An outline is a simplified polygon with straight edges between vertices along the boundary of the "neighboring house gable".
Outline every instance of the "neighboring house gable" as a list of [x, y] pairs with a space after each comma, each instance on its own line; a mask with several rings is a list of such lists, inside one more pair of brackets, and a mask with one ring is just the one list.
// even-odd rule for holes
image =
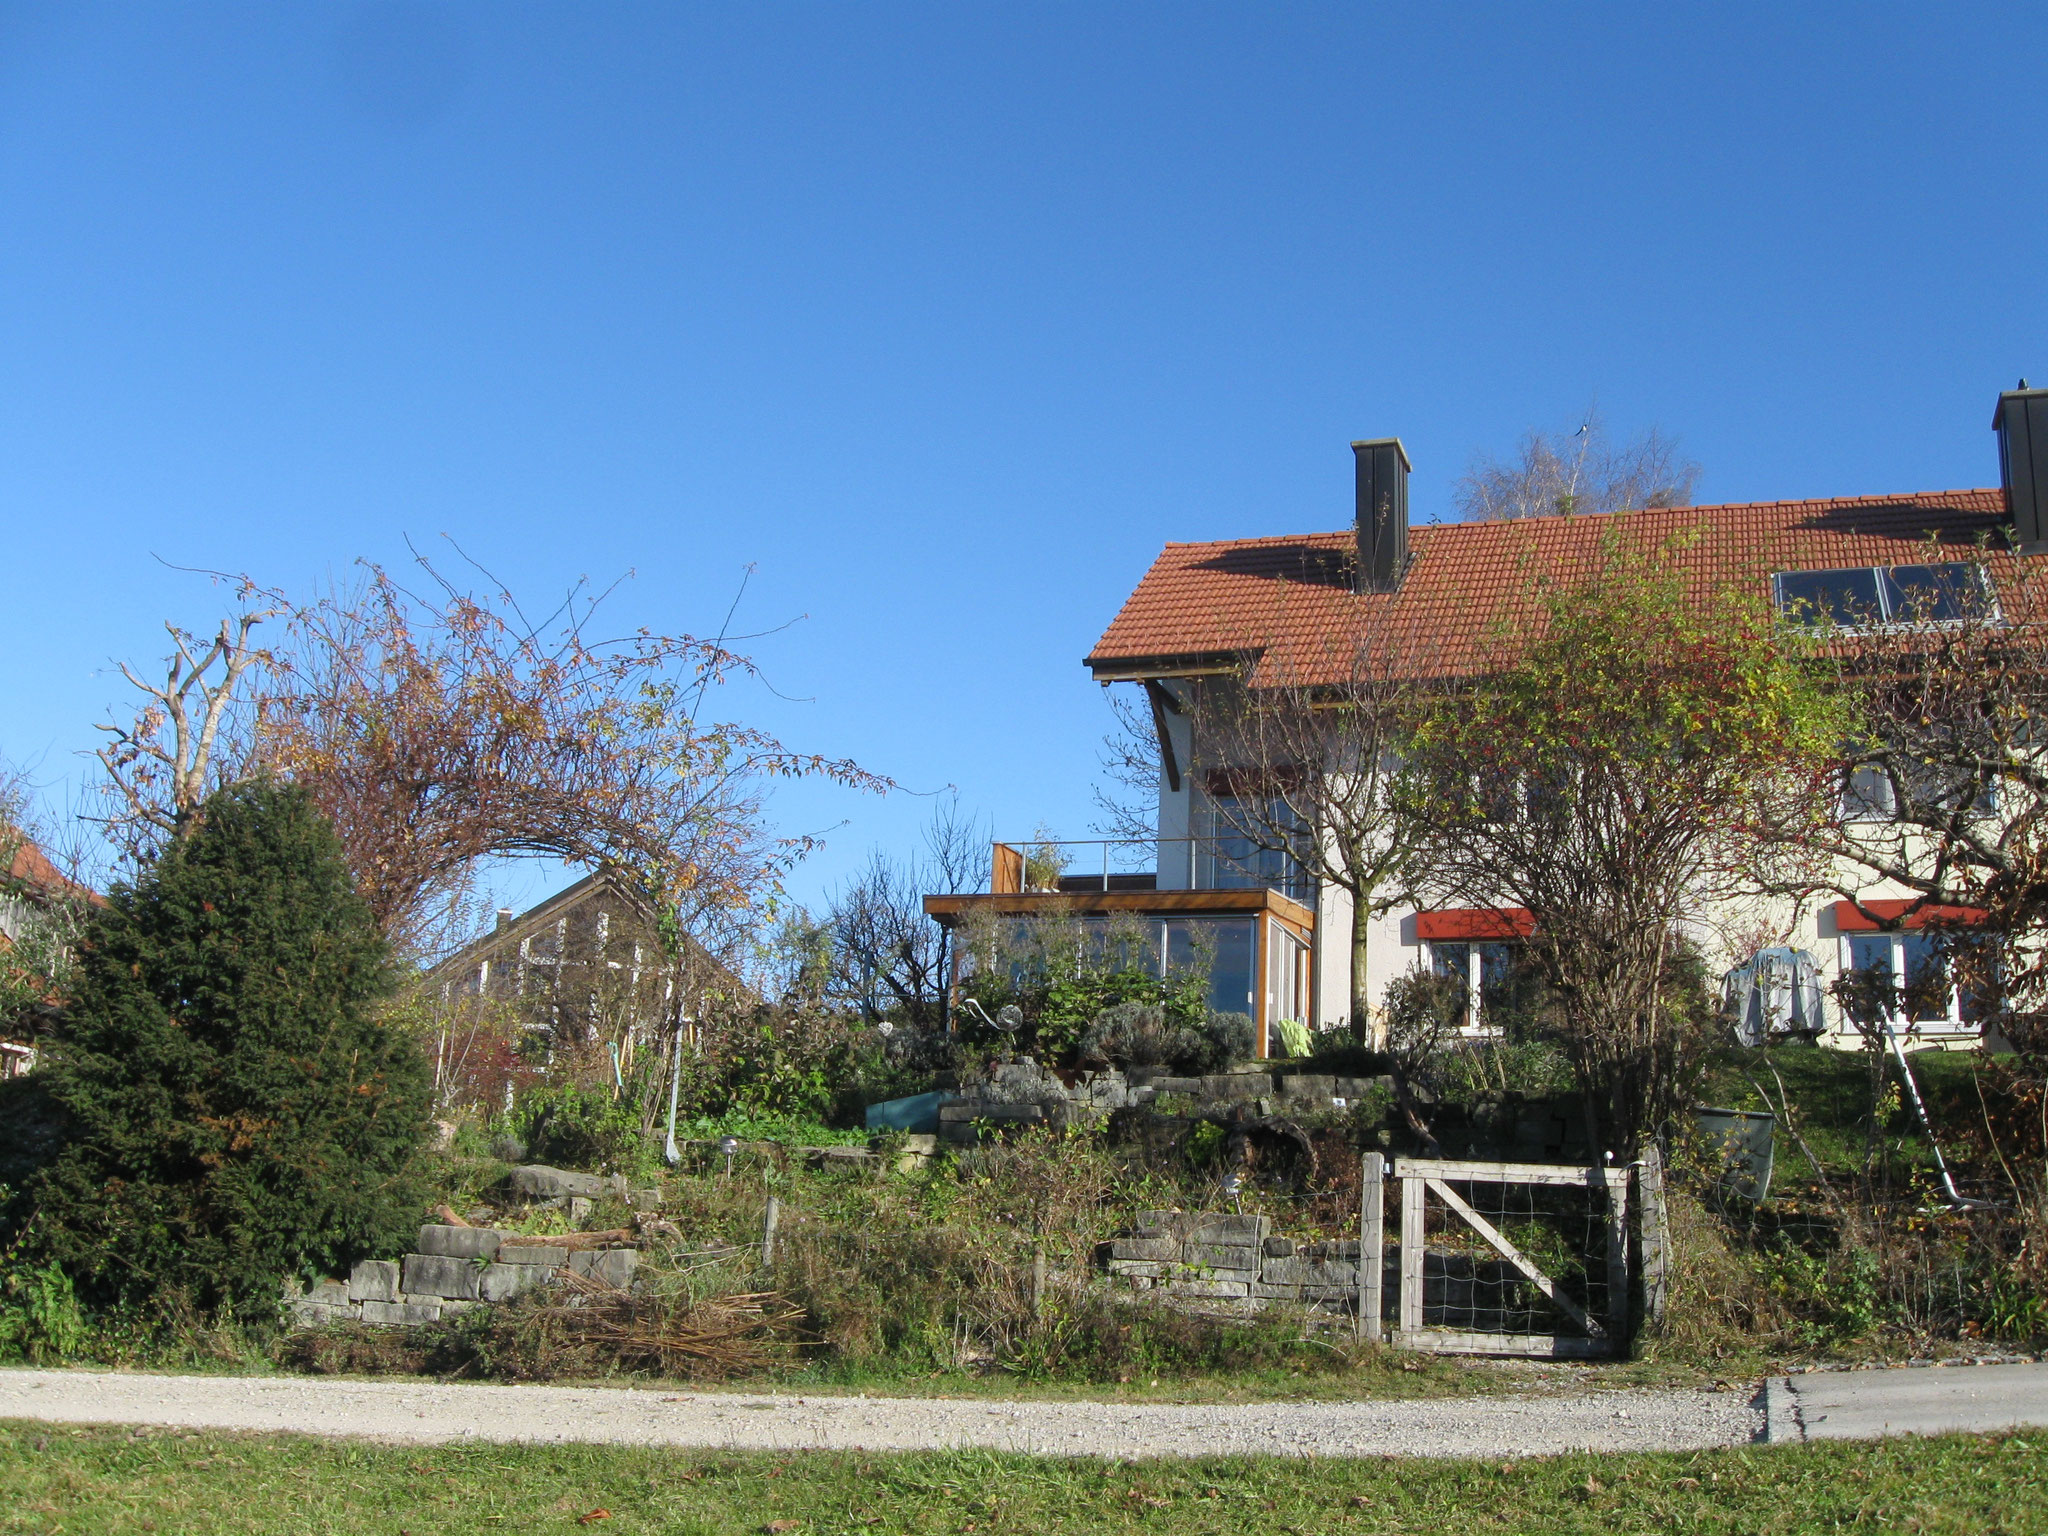
[[[644, 901], [617, 877], [598, 871], [520, 914], [500, 908], [496, 927], [437, 963], [427, 972], [426, 983], [450, 1000], [476, 996], [516, 1007], [532, 1025], [552, 1027], [580, 1039], [594, 1032], [643, 1031], [669, 1015], [678, 979], [665, 954], [656, 918]], [[688, 954], [680, 981], [686, 991], [681, 1016], [694, 1019], [708, 1002], [747, 995], [740, 980], [693, 940], [685, 938]]]

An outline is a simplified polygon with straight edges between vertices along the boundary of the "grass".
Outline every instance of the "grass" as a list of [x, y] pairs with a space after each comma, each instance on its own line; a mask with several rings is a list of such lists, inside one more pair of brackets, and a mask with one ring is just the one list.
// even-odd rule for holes
[[[1754, 1110], [1775, 1109], [1781, 1078], [1803, 1138], [1829, 1175], [1845, 1175], [1863, 1166], [1870, 1098], [1867, 1058], [1861, 1051], [1779, 1046], [1766, 1054], [1752, 1051], [1722, 1053], [1711, 1063], [1701, 1102], [1723, 1107]], [[1910, 1054], [1914, 1076], [1952, 1161], [1960, 1141], [1977, 1135], [1980, 1109], [1973, 1078], [1978, 1065], [1974, 1051], [1925, 1050]], [[1932, 1150], [1910, 1107], [1901, 1099], [1892, 1105], [1886, 1124], [1888, 1155], [1901, 1166], [1930, 1170], [1934, 1166]], [[1775, 1160], [1780, 1178], [1809, 1178], [1813, 1171], [1793, 1138], [1780, 1125], [1775, 1138]], [[1898, 1084], [1896, 1064], [1886, 1061], [1887, 1082]], [[1760, 1085], [1774, 1102], [1767, 1104], [1754, 1089]]]
[[67, 1427], [0, 1422], [0, 1533], [139, 1533], [394, 1536], [582, 1529], [681, 1536], [758, 1532], [793, 1536], [1109, 1532], [1433, 1533], [1448, 1529], [1518, 1533], [1723, 1532], [1759, 1536], [1851, 1529], [2002, 1536], [2048, 1529], [2048, 1457], [2022, 1436], [1741, 1449], [1687, 1454], [1577, 1455], [1503, 1463], [1239, 1458], [1129, 1464], [1045, 1459], [977, 1451], [914, 1454], [693, 1452], [596, 1446], [395, 1446], [291, 1437]]

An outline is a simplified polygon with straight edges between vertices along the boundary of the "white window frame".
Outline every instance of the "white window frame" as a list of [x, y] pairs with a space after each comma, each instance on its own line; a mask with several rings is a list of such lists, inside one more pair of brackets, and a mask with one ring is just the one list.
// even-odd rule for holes
[[1466, 1016], [1461, 1033], [1470, 1038], [1497, 1039], [1501, 1030], [1482, 1021], [1483, 1003], [1484, 950], [1488, 945], [1513, 946], [1514, 941], [1495, 939], [1449, 939], [1427, 941], [1429, 966], [1432, 974], [1444, 974], [1438, 967], [1438, 950], [1443, 947], [1458, 946], [1466, 949], [1466, 971], [1465, 980], [1467, 1000]]
[[[1895, 1013], [1891, 1021], [1893, 1030], [1901, 1040], [1909, 1041], [1915, 1038], [1975, 1038], [1982, 1034], [1982, 1023], [1961, 1018], [1959, 985], [1951, 974], [1945, 1016], [1939, 1019], [1915, 1020]], [[1838, 939], [1839, 974], [1846, 977], [1861, 968], [1854, 963], [1854, 952], [1858, 943], [1886, 942], [1894, 985], [1903, 989], [1905, 974], [1905, 942], [1910, 935], [1907, 931], [1864, 932], [1842, 933]], [[1844, 1018], [1844, 1029], [1853, 1030], [1855, 1026]]]

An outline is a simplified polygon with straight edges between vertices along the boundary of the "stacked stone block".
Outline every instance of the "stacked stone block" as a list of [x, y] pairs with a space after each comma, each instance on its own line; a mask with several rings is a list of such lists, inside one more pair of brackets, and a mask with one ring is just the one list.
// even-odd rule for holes
[[313, 1326], [345, 1318], [375, 1325], [415, 1325], [437, 1321], [474, 1305], [505, 1302], [533, 1288], [554, 1283], [563, 1271], [622, 1289], [631, 1289], [640, 1255], [633, 1249], [575, 1251], [490, 1228], [426, 1225], [419, 1230], [418, 1250], [396, 1261], [366, 1260], [357, 1265], [346, 1282], [328, 1279], [297, 1295], [288, 1282], [286, 1299], [298, 1326]]
[[1103, 1244], [1100, 1257], [1107, 1271], [1130, 1288], [1194, 1300], [1245, 1302], [1249, 1308], [1276, 1300], [1306, 1303], [1350, 1303], [1358, 1293], [1358, 1241], [1303, 1242], [1271, 1234], [1268, 1217], [1220, 1213], [1148, 1211], [1139, 1213], [1128, 1235]]
[[978, 1124], [993, 1128], [1040, 1124], [1067, 1125], [1095, 1123], [1114, 1110], [1150, 1102], [1160, 1095], [1175, 1095], [1190, 1101], [1195, 1114], [1226, 1115], [1243, 1108], [1259, 1114], [1301, 1115], [1331, 1111], [1338, 1097], [1355, 1104], [1372, 1086], [1389, 1080], [1302, 1073], [1281, 1074], [1251, 1069], [1193, 1077], [1176, 1076], [1158, 1067], [1080, 1074], [1072, 1085], [1029, 1058], [993, 1067], [988, 1081], [949, 1090], [951, 1097], [938, 1111], [940, 1138], [948, 1143], [974, 1145], [979, 1138]]
[[1130, 1074], [1135, 1093], [1147, 1098], [1168, 1094], [1191, 1101], [1196, 1114], [1224, 1113], [1243, 1105], [1264, 1113], [1299, 1115], [1332, 1111], [1338, 1098], [1345, 1099], [1347, 1107], [1357, 1103], [1375, 1085], [1390, 1085], [1390, 1079], [1349, 1077], [1314, 1073], [1243, 1070], [1197, 1077], [1176, 1076], [1158, 1068], [1134, 1068]]

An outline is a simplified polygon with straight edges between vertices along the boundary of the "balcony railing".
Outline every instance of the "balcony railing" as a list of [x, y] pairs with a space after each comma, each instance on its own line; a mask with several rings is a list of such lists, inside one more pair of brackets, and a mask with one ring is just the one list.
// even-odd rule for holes
[[1313, 885], [1297, 861], [1288, 853], [1254, 846], [1249, 838], [1229, 833], [1207, 838], [1052, 840], [993, 844], [991, 893], [1159, 890], [1272, 890], [1308, 905]]

